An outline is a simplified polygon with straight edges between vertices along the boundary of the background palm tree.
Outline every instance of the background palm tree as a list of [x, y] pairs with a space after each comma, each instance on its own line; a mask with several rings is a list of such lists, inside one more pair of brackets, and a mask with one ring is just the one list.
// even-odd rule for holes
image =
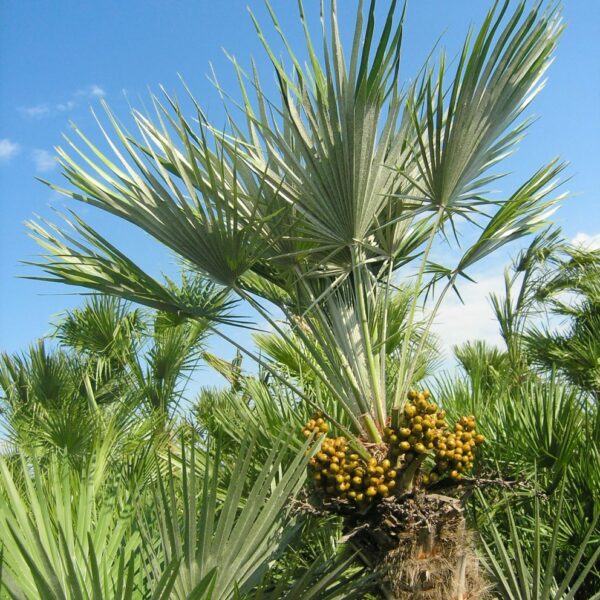
[[[512, 494], [489, 486], [478, 496], [473, 514], [483, 537], [488, 566], [502, 598], [570, 597], [595, 598], [599, 585], [597, 544], [600, 534], [597, 518], [600, 495], [597, 470], [599, 410], [591, 378], [577, 377], [577, 370], [571, 371], [577, 345], [574, 327], [567, 327], [562, 334], [550, 334], [555, 319], [542, 328], [539, 323], [556, 316], [565, 305], [560, 299], [580, 282], [585, 290], [587, 275], [594, 273], [598, 253], [573, 248], [562, 240], [558, 230], [539, 235], [506, 272], [506, 294], [492, 296], [500, 331], [506, 344], [506, 351], [475, 341], [455, 349], [461, 368], [460, 373], [437, 378], [437, 393], [446, 407], [455, 414], [470, 412], [476, 415], [487, 442], [479, 460], [480, 477], [503, 481], [502, 487], [513, 487]], [[564, 312], [571, 315], [589, 302], [586, 296], [572, 292], [569, 298], [571, 308]], [[557, 337], [564, 336], [564, 361], [552, 352]], [[599, 331], [590, 320], [581, 331], [582, 340]], [[593, 352], [580, 357], [585, 362], [592, 360]]]
[[329, 598], [364, 597], [371, 578], [349, 553], [332, 541], [330, 532], [320, 532], [324, 552], [292, 559], [293, 551], [307, 535], [307, 521], [290, 502], [306, 478], [306, 442], [292, 450], [283, 440], [290, 436], [290, 422], [268, 438], [268, 447], [254, 430], [238, 429], [234, 445], [227, 446], [227, 436], [217, 431], [210, 441], [197, 437], [188, 423], [177, 418], [183, 391], [178, 385], [160, 386], [166, 402], [156, 405], [148, 389], [156, 380], [153, 358], [167, 328], [185, 332], [184, 342], [193, 331], [193, 344], [182, 343], [171, 349], [172, 362], [164, 362], [162, 373], [170, 373], [169, 381], [176, 382], [185, 364], [199, 359], [199, 323], [174, 322], [168, 316], [139, 311], [114, 298], [97, 297], [58, 320], [55, 335], [62, 347], [48, 352], [42, 343], [33, 347], [28, 357], [3, 357], [5, 417], [11, 429], [11, 452], [0, 459], [1, 589], [13, 598], [231, 598]]
[[565, 245], [549, 259], [545, 275], [537, 284], [535, 291], [537, 301], [546, 309], [552, 322], [562, 318], [562, 329], [557, 330], [551, 325], [529, 327], [526, 333], [525, 340], [526, 348], [532, 362], [542, 368], [548, 370], [557, 369], [576, 385], [583, 387], [597, 398], [600, 392], [600, 343], [597, 335], [600, 330], [600, 251], [589, 251]]

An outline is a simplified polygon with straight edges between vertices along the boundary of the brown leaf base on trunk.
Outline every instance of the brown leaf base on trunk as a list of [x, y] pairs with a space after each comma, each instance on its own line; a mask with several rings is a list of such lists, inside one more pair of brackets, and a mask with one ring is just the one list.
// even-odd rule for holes
[[382, 590], [387, 598], [397, 600], [472, 600], [486, 598], [486, 582], [480, 570], [473, 544], [473, 537], [467, 528], [461, 504], [457, 499], [441, 495], [418, 493], [400, 498], [390, 498], [379, 503], [366, 514], [346, 515], [347, 538], [360, 552], [361, 558], [372, 567], [380, 570], [382, 578]]

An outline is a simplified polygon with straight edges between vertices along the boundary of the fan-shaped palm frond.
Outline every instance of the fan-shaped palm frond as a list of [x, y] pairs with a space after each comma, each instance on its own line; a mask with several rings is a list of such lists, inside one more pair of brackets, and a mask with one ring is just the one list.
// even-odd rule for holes
[[[546, 597], [550, 600], [574, 600], [588, 573], [593, 569], [600, 554], [600, 546], [593, 547], [592, 537], [597, 531], [598, 514], [587, 525], [587, 531], [580, 545], [573, 556], [569, 557], [569, 562], [560, 565], [560, 570], [564, 575], [561, 580], [556, 578], [565, 509], [564, 485], [562, 486], [557, 503], [552, 512], [554, 518], [546, 521], [540, 510], [540, 500], [536, 497], [533, 502], [534, 506], [533, 515], [526, 527], [519, 525], [509, 499], [505, 498], [505, 510], [509, 532], [507, 538], [502, 534], [494, 520], [488, 519], [484, 526], [488, 528], [488, 539], [483, 541], [487, 564], [501, 598], [508, 600], [535, 600]], [[600, 598], [600, 591], [587, 596], [591, 600]], [[492, 514], [492, 507], [484, 501], [484, 507]], [[584, 554], [589, 547], [593, 551], [586, 559]]]
[[[33, 235], [49, 253], [41, 266], [50, 279], [102, 291], [166, 311], [218, 324], [237, 320], [222, 313], [229, 290], [251, 304], [294, 349], [305, 356], [315, 378], [344, 410], [354, 432], [379, 442], [389, 406], [398, 411], [419, 364], [413, 357], [426, 350], [429, 328], [446, 292], [481, 258], [543, 226], [557, 199], [555, 180], [563, 168], [555, 162], [541, 169], [505, 201], [486, 198], [484, 187], [498, 177], [492, 167], [511, 151], [526, 127], [517, 121], [540, 87], [562, 27], [557, 9], [527, 8], [523, 1], [509, 14], [507, 1], [493, 6], [476, 35], [467, 39], [450, 83], [444, 57], [437, 67], [427, 66], [410, 88], [402, 90], [398, 73], [405, 10], [394, 0], [385, 11], [381, 30], [376, 34], [374, 0], [359, 7], [349, 52], [344, 52], [336, 2], [332, 0], [318, 36], [312, 36], [301, 1], [299, 7], [309, 61], [305, 67], [290, 46], [268, 2], [273, 27], [282, 40], [293, 69], [289, 72], [255, 18], [255, 25], [278, 80], [278, 99], [270, 101], [255, 69], [248, 73], [232, 58], [240, 85], [242, 121], [230, 118], [226, 131], [213, 127], [192, 97], [199, 122], [188, 121], [176, 100], [166, 94], [164, 103], [154, 98], [155, 118], [133, 111], [138, 136], [126, 131], [107, 108], [111, 131], [99, 125], [113, 154], [110, 158], [76, 128], [77, 141], [66, 140], [71, 150], [59, 150], [64, 174], [75, 189], [59, 191], [132, 222], [226, 290], [207, 293], [190, 301], [154, 280], [80, 219], [73, 220], [77, 235], [62, 235], [57, 227], [31, 224]], [[412, 263], [417, 267], [393, 391], [388, 391], [386, 344], [393, 339], [390, 299], [398, 269]], [[435, 240], [447, 240], [458, 218], [476, 223], [482, 233], [454, 265], [432, 265], [428, 259]], [[421, 295], [442, 279], [447, 279], [415, 349], [412, 344]], [[284, 313], [291, 329], [289, 335], [257, 297], [275, 303]], [[215, 82], [226, 103], [228, 97]]]
[[[0, 508], [2, 555], [2, 568], [1, 583], [12, 598], [35, 599], [43, 597], [49, 599], [70, 598], [99, 600], [108, 597], [122, 599], [134, 597], [134, 589], [140, 586], [140, 556], [136, 554], [139, 543], [139, 536], [132, 527], [134, 511], [129, 499], [121, 493], [104, 498], [95, 483], [98, 479], [97, 469], [103, 469], [93, 461], [80, 473], [74, 472], [67, 460], [54, 457], [46, 469], [42, 470], [36, 459], [30, 466], [23, 460], [17, 482], [4, 461], [0, 462]], [[157, 597], [167, 598], [165, 593]]]
[[182, 443], [180, 456], [177, 463], [181, 471], [181, 497], [183, 505], [183, 519], [176, 501], [178, 490], [171, 462], [167, 478], [159, 477], [159, 489], [156, 495], [156, 507], [164, 556], [158, 556], [153, 561], [157, 573], [161, 573], [161, 561], [181, 561], [173, 592], [175, 598], [191, 598], [199, 585], [205, 585], [206, 578], [212, 576], [210, 599], [231, 598], [235, 590], [248, 590], [259, 583], [270, 562], [285, 545], [294, 531], [289, 501], [299, 490], [305, 479], [308, 443], [300, 450], [289, 464], [285, 465], [283, 459], [289, 456], [286, 441], [282, 438], [275, 445], [244, 496], [248, 473], [252, 465], [255, 442], [249, 434], [242, 439], [223, 502], [218, 501], [220, 459], [218, 443], [214, 460], [202, 460], [207, 469], [201, 481], [196, 474], [197, 451], [192, 444]]

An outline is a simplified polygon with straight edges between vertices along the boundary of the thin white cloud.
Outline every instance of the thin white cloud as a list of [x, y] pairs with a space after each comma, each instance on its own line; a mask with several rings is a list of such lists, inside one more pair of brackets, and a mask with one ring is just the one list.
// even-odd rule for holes
[[60, 103], [55, 106], [56, 110], [60, 112], [64, 112], [69, 111], [76, 107], [77, 103], [76, 102], [72, 100], [68, 100], [68, 101], [64, 103]]
[[18, 143], [14, 142], [7, 138], [2, 138], [4, 139], [0, 139], [0, 162], [4, 163], [9, 161], [20, 152], [20, 147]]
[[89, 101], [105, 97], [107, 92], [99, 85], [94, 83], [73, 92], [64, 101], [52, 104], [44, 103], [36, 105], [21, 107], [18, 110], [22, 117], [29, 119], [37, 119], [71, 111], [77, 107], [82, 102]]
[[574, 246], [578, 246], [590, 250], [595, 250], [600, 249], [600, 233], [591, 235], [586, 233], [580, 232], [575, 235], [572, 239], [571, 242]]
[[476, 283], [469, 282], [462, 284], [459, 290], [464, 303], [459, 300], [455, 294], [447, 297], [436, 317], [432, 330], [438, 338], [446, 358], [452, 358], [452, 347], [467, 341], [477, 339], [502, 347], [504, 343], [499, 333], [499, 327], [489, 300], [489, 296], [492, 292], [502, 294], [504, 290], [504, 278], [501, 272], [489, 275], [475, 276]]
[[40, 173], [46, 173], [54, 169], [57, 164], [55, 156], [50, 152], [46, 150], [40, 149], [33, 150], [31, 155], [35, 165], [36, 171]]
[[28, 107], [19, 107], [19, 113], [24, 117], [30, 119], [38, 119], [46, 116], [50, 114], [51, 110], [49, 106], [45, 104], [41, 104]]
[[90, 97], [101, 98], [106, 96], [106, 93], [104, 89], [100, 86], [96, 84], [92, 84], [89, 88], [89, 95]]

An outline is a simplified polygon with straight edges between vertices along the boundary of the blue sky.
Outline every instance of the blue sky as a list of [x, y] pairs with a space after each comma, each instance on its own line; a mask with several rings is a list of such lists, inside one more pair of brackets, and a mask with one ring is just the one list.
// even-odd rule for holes
[[[94, 140], [99, 135], [89, 110], [105, 98], [119, 117], [126, 119], [129, 104], [140, 107], [147, 103], [149, 88], [157, 92], [160, 84], [175, 94], [184, 95], [178, 76], [179, 72], [215, 122], [224, 118], [219, 99], [206, 77], [212, 62], [224, 88], [235, 89], [233, 73], [221, 49], [224, 47], [244, 65], [254, 55], [265, 82], [274, 81], [245, 7], [248, 3], [265, 25], [267, 20], [262, 0], [128, 0], [122, 3], [115, 0], [54, 0], [50, 2], [0, 0], [0, 283], [0, 350], [17, 351], [48, 331], [50, 323], [59, 312], [82, 301], [69, 289], [17, 277], [35, 274], [33, 269], [20, 265], [20, 261], [33, 259], [39, 248], [27, 237], [24, 222], [37, 214], [55, 221], [52, 208], [76, 210], [153, 272], [172, 269], [173, 258], [150, 241], [119, 222], [61, 198], [34, 179], [34, 175], [60, 183], [61, 177], [53, 159], [53, 147], [61, 143], [61, 134], [68, 131], [71, 119]], [[558, 154], [570, 162], [568, 189], [577, 196], [567, 202], [555, 217], [569, 239], [600, 242], [600, 210], [598, 199], [600, 164], [600, 3], [596, 0], [567, 0], [563, 11], [567, 25], [546, 88], [534, 103], [532, 112], [540, 117], [507, 167], [513, 172], [504, 184], [506, 191]], [[479, 23], [490, 3], [483, 0], [413, 0], [409, 5], [402, 67], [406, 80], [414, 75], [438, 37], [451, 58], [456, 55], [469, 25]], [[466, 308], [452, 300], [439, 317], [438, 332], [453, 343], [471, 335], [494, 339], [495, 329], [486, 299], [488, 291], [498, 289], [508, 252], [483, 265], [476, 274], [479, 284], [465, 287]], [[271, 0], [292, 40], [300, 41], [295, 1]], [[349, 33], [355, 1], [339, 0], [343, 23]], [[316, 26], [318, 0], [304, 0]]]

